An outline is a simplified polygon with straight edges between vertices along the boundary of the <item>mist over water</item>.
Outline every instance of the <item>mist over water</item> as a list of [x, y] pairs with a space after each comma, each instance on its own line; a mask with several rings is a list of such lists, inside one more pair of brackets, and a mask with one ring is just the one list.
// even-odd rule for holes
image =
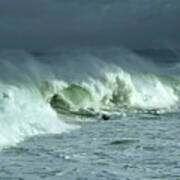
[[[66, 48], [43, 52], [9, 51], [1, 51], [0, 56], [0, 163], [0, 179], [70, 179], [113, 179], [117, 180], [122, 179], [170, 179], [175, 180], [179, 178], [179, 138], [180, 76], [179, 55], [177, 51], [151, 49], [133, 51], [128, 49], [113, 47], [109, 48]], [[103, 114], [110, 119], [103, 122]]]
[[[165, 66], [160, 66], [156, 63], [139, 56], [129, 50], [120, 48], [90, 49], [80, 49], [63, 49], [41, 54], [34, 54], [22, 51], [3, 51], [0, 55], [0, 96], [1, 100], [0, 109], [1, 122], [0, 125], [2, 130], [0, 134], [1, 138], [1, 146], [13, 145], [23, 140], [27, 137], [44, 133], [61, 133], [73, 129], [73, 125], [65, 123], [61, 115], [69, 117], [84, 118], [92, 117], [97, 118], [99, 114], [104, 113], [112, 114], [117, 113], [121, 114], [126, 113], [148, 112], [154, 110], [160, 112], [179, 111], [179, 100], [180, 88], [178, 71], [178, 63], [172, 64], [170, 69]], [[173, 75], [171, 72], [175, 66], [176, 71]]]

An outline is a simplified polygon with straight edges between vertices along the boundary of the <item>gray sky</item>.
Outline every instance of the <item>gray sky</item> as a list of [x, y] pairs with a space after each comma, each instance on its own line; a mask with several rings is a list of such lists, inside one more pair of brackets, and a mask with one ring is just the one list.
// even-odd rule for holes
[[180, 0], [0, 0], [0, 49], [26, 49], [30, 50], [51, 49], [66, 46], [122, 46], [130, 48], [141, 48], [156, 47], [163, 48], [167, 47], [180, 48]]

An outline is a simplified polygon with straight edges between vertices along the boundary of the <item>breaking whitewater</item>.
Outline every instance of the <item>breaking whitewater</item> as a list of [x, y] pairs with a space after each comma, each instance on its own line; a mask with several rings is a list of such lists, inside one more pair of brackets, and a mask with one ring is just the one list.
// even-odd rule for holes
[[[123, 118], [129, 114], [149, 113], [157, 116], [169, 112], [179, 112], [179, 106], [180, 88], [179, 63], [170, 61], [165, 63], [161, 61], [152, 61], [151, 57], [140, 56], [135, 53], [128, 50], [117, 48], [110, 48], [97, 50], [91, 49], [81, 49], [69, 50], [65, 49], [48, 53], [30, 53], [18, 51], [5, 51], [0, 53], [0, 140], [0, 146], [3, 147], [14, 145], [31, 136], [45, 134], [68, 132], [80, 126], [74, 121], [80, 120], [99, 119], [100, 115], [104, 113], [110, 116], [118, 116]], [[72, 120], [71, 123], [67, 123], [66, 119]]]
[[126, 116], [133, 113], [150, 113], [158, 115], [168, 112], [175, 112], [179, 111], [180, 84], [179, 73], [179, 63], [170, 63], [166, 64], [153, 62], [150, 58], [141, 57], [134, 53], [124, 49], [114, 48], [100, 50], [88, 49], [64, 50], [47, 53], [29, 53], [18, 51], [11, 51], [1, 52], [0, 57], [0, 130], [1, 147], [18, 143], [28, 137], [41, 134], [66, 132], [77, 127], [72, 124], [67, 124], [63, 118], [67, 117], [75, 121], [75, 119], [85, 119], [92, 118], [97, 119], [101, 113], [106, 113], [110, 115]]
[[[43, 53], [30, 53], [22, 51], [4, 51], [0, 53], [0, 163], [0, 179], [13, 179], [22, 180], [27, 179], [48, 180], [63, 179], [86, 180], [90, 179], [102, 180], [149, 179], [176, 180], [180, 178], [179, 170], [180, 144], [179, 130], [180, 126], [180, 68], [178, 51], [166, 50], [144, 50], [132, 51], [120, 48], [106, 48], [100, 49], [88, 48], [64, 49]], [[107, 121], [103, 121], [102, 115], [111, 118]]]

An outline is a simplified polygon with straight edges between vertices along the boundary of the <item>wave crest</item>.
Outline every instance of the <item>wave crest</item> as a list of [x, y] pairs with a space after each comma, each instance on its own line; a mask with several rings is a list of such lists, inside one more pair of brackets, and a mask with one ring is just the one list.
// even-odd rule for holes
[[[110, 72], [105, 74], [103, 78], [96, 79], [90, 78], [86, 82], [84, 81], [80, 83], [70, 83], [59, 81], [46, 82], [45, 85], [41, 90], [45, 98], [58, 113], [73, 114], [91, 115], [95, 115], [102, 111], [124, 111], [128, 112], [137, 110], [140, 111], [148, 111], [154, 109], [161, 110], [159, 109], [174, 110], [178, 108], [179, 98], [179, 88], [180, 84], [178, 80], [173, 78], [157, 76], [157, 75], [147, 73], [137, 74], [130, 74], [126, 72], [121, 69], [119, 73], [114, 73]], [[47, 93], [47, 88], [49, 90]]]

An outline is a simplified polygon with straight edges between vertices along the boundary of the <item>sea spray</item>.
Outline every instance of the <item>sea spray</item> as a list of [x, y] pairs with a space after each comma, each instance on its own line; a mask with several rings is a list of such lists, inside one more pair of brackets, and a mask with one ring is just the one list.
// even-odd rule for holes
[[0, 146], [13, 145], [21, 141], [30, 136], [49, 133], [59, 133], [69, 131], [77, 126], [66, 124], [63, 117], [70, 117], [72, 121], [78, 118], [92, 118], [97, 119], [101, 113], [118, 114], [124, 114], [138, 112], [158, 114], [160, 112], [179, 111], [180, 84], [178, 71], [174, 74], [169, 73], [160, 67], [139, 57], [128, 51], [121, 49], [96, 50], [92, 49], [82, 50], [70, 50], [58, 52], [54, 54], [46, 54], [39, 56], [35, 56], [25, 52], [14, 51], [2, 52], [0, 55], [0, 140]]
[[30, 136], [48, 133], [60, 133], [65, 132], [73, 128], [71, 126], [66, 124], [60, 120], [54, 110], [43, 100], [41, 96], [37, 91], [33, 89], [21, 88], [14, 87], [9, 85], [1, 84], [1, 91], [0, 122], [0, 130], [1, 128], [0, 137], [1, 141], [0, 142], [0, 146], [14, 145], [19, 142]]
[[76, 128], [76, 126], [70, 125], [65, 124], [62, 120], [52, 108], [49, 103], [44, 100], [39, 88], [42, 81], [47, 78], [51, 79], [51, 76], [46, 65], [38, 62], [33, 57], [26, 53], [18, 52], [10, 52], [2, 53], [0, 60], [0, 67], [1, 71], [0, 82], [0, 147], [2, 147], [14, 145], [22, 141], [28, 137], [36, 135], [54, 133], [60, 133], [69, 131], [71, 129]]
[[137, 109], [143, 111], [155, 109], [159, 110], [162, 109], [170, 110], [174, 111], [179, 105], [179, 97], [175, 90], [176, 87], [170, 86], [170, 84], [162, 81], [156, 76], [152, 79], [151, 77], [144, 74], [138, 75], [133, 74], [133, 76], [122, 70], [119, 70], [119, 73], [109, 72], [105, 74], [103, 79], [90, 79], [86, 82], [79, 83], [75, 84], [68, 84], [62, 86], [62, 82], [58, 83], [57, 81], [49, 83], [49, 86], [51, 86], [51, 92], [53, 98], [54, 93], [58, 98], [49, 99], [54, 108], [59, 112], [66, 111], [66, 113], [79, 112], [83, 110], [89, 110], [89, 113], [100, 112], [105, 109], [109, 111], [119, 110], [119, 112], [124, 111], [124, 110], [129, 111]]

